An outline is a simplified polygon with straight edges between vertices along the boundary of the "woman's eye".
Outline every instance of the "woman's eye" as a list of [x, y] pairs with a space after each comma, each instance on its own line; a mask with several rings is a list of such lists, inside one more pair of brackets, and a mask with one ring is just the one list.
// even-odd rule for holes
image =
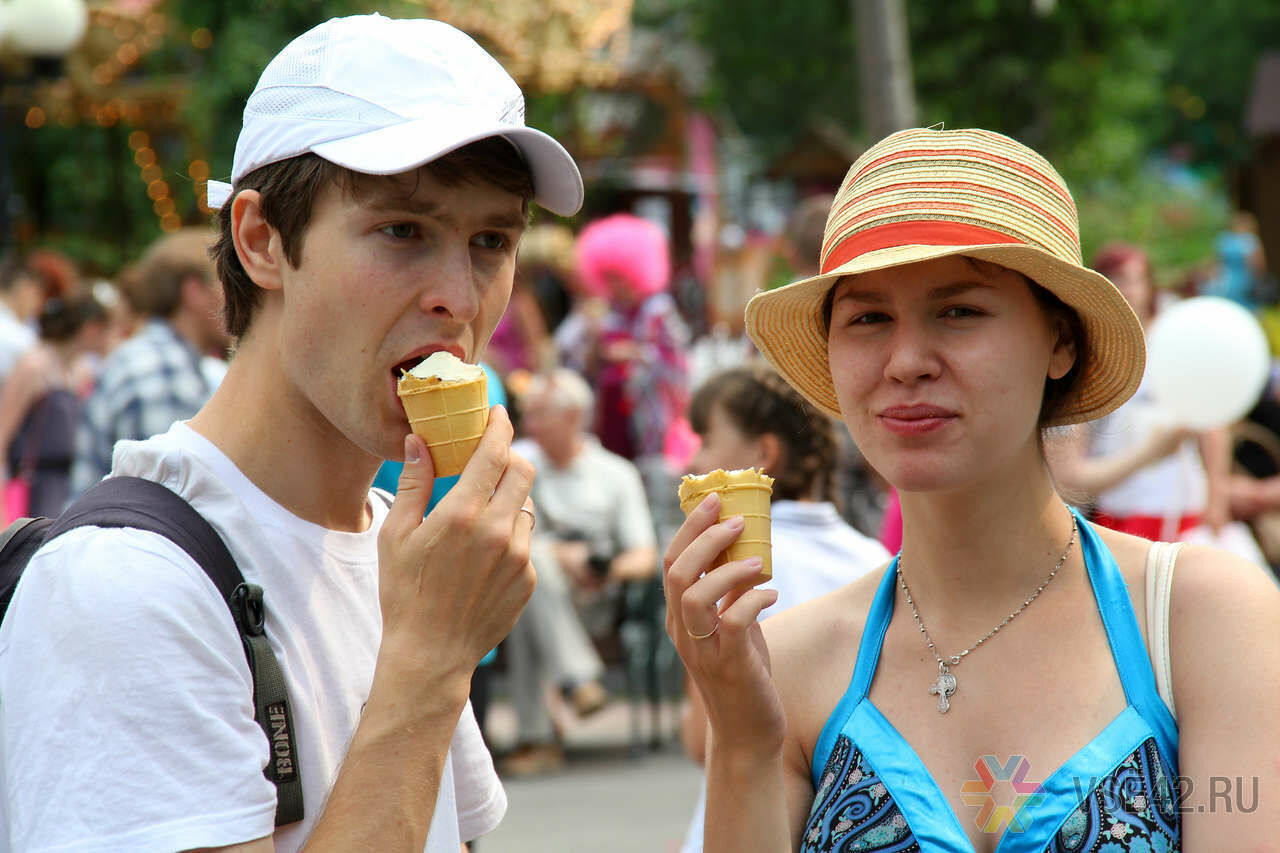
[[382, 227], [380, 231], [385, 234], [398, 240], [409, 239], [417, 234], [417, 227], [411, 223], [395, 223]]
[[474, 243], [484, 249], [496, 250], [500, 250], [506, 247], [507, 241], [504, 235], [494, 232], [485, 232], [473, 238]]
[[944, 311], [943, 316], [949, 318], [957, 319], [981, 316], [983, 312], [976, 309], [964, 306], [952, 306]]
[[867, 325], [876, 324], [887, 321], [889, 319], [887, 315], [881, 312], [866, 312], [861, 314], [855, 313], [850, 316], [848, 325]]

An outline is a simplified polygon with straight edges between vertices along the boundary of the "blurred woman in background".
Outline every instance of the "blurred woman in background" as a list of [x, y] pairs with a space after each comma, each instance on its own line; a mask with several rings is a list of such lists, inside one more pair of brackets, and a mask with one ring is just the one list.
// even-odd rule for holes
[[[701, 385], [692, 398], [690, 423], [702, 442], [689, 467], [698, 474], [718, 469], [759, 468], [774, 478], [771, 506], [771, 541], [773, 576], [760, 587], [777, 591], [777, 601], [760, 613], [762, 619], [834, 590], [884, 565], [891, 556], [879, 543], [845, 523], [835, 504], [838, 447], [836, 423], [809, 403], [768, 365], [756, 364], [718, 372]], [[696, 686], [689, 680], [686, 689], [688, 699], [682, 718], [682, 739], [688, 756], [701, 765], [706, 759], [706, 713]], [[681, 853], [702, 851], [705, 788], [700, 798]]]
[[77, 292], [69, 296], [48, 298], [38, 320], [39, 334], [37, 344], [20, 359], [0, 390], [0, 480], [6, 495], [6, 514], [58, 516], [69, 497], [70, 474], [80, 409], [80, 397], [76, 383], [81, 355], [106, 345], [107, 312], [89, 293]]
[[[1154, 399], [1149, 381], [1145, 379], [1132, 397], [1113, 412], [1093, 422], [1075, 426], [1049, 443], [1051, 467], [1059, 484], [1072, 499], [1094, 506], [1093, 520], [1109, 528], [1155, 540], [1173, 540], [1202, 525], [1218, 530], [1230, 520], [1228, 503], [1229, 437], [1223, 428], [1199, 434], [1168, 423]], [[1135, 246], [1115, 242], [1102, 248], [1093, 259], [1092, 268], [1112, 281], [1130, 304], [1144, 329], [1148, 331], [1157, 313], [1157, 292], [1148, 255]]]

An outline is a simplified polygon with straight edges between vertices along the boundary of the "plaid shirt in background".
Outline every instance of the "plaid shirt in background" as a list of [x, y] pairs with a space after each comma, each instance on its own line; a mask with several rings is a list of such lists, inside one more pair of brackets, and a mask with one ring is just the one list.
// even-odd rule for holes
[[164, 321], [152, 319], [134, 336], [117, 347], [103, 363], [94, 391], [86, 402], [77, 440], [76, 456], [72, 473], [72, 497], [79, 495], [110, 471], [114, 445], [121, 440], [141, 440], [167, 431], [174, 422], [192, 417], [209, 398], [214, 386], [201, 368], [201, 356]]

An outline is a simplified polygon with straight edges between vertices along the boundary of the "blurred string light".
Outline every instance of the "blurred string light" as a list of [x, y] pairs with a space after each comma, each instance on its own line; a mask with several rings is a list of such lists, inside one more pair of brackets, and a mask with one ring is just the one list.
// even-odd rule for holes
[[[188, 40], [192, 48], [203, 51], [211, 47], [215, 38], [209, 28], [199, 27], [185, 36], [175, 32], [169, 18], [158, 10], [159, 0], [134, 0], [98, 3], [85, 10], [83, 0], [0, 0], [0, 45], [12, 41], [13, 7], [25, 3], [38, 11], [41, 19], [64, 17], [61, 6], [79, 4], [83, 13], [80, 31], [68, 48], [78, 46], [66, 61], [66, 76], [42, 85], [25, 112], [24, 125], [36, 131], [54, 122], [63, 128], [89, 123], [106, 129], [120, 125], [152, 129], [174, 123], [185, 86], [185, 81], [143, 80], [128, 76], [148, 54], [177, 39]], [[163, 167], [147, 133], [139, 128], [128, 135], [128, 144], [161, 229], [169, 232], [181, 227], [181, 218]], [[209, 215], [206, 187], [210, 167], [197, 156], [187, 165], [186, 173], [191, 179], [200, 212]]]
[[497, 55], [511, 74], [527, 89], [548, 92], [564, 91], [577, 86], [606, 87], [617, 82], [628, 48], [633, 0], [412, 0], [427, 11], [429, 16], [449, 22], [480, 40]]

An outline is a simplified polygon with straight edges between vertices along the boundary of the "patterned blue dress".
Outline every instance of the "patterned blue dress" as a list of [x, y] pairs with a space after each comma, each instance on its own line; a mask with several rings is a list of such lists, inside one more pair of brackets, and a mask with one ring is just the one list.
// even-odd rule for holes
[[[1178, 733], [1175, 722], [1159, 695], [1149, 660], [1118, 565], [1092, 528], [1077, 515], [1084, 560], [1128, 704], [1101, 732], [1033, 790], [1028, 788], [1021, 807], [1004, 812], [1009, 819], [996, 853], [1058, 853], [1064, 851], [1167, 853], [1181, 849], [1177, 778]], [[851, 684], [824, 727], [815, 749], [811, 768], [816, 797], [802, 836], [802, 853], [852, 853], [856, 851], [973, 851], [957, 816], [922, 761], [867, 696], [894, 607], [897, 559], [889, 566], [868, 615]], [[1017, 782], [1014, 756], [1004, 766], [995, 763], [996, 777]]]

